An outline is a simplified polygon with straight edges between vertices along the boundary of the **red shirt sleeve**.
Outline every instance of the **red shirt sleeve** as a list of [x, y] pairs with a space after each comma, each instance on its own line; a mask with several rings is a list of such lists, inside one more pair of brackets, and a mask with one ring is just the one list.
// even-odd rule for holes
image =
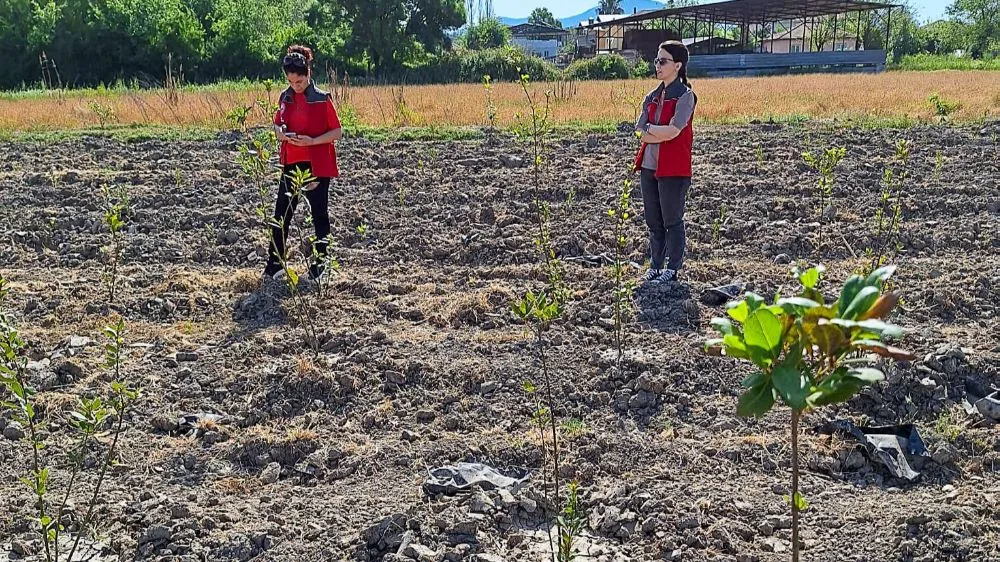
[[340, 120], [332, 101], [328, 99], [327, 106], [327, 116], [328, 130], [333, 130], [340, 129], [342, 126]]

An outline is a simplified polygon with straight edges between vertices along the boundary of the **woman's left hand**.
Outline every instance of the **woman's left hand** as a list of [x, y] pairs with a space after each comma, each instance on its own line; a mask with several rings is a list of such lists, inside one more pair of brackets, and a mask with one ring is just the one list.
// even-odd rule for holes
[[289, 138], [288, 142], [293, 145], [305, 147], [314, 145], [316, 140], [312, 137], [303, 135], [298, 135], [298, 136]]

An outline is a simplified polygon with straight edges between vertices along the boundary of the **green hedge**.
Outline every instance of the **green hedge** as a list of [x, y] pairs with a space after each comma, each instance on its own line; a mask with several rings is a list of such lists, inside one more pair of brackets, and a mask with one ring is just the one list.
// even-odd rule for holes
[[610, 80], [632, 78], [636, 68], [620, 55], [613, 54], [611, 55], [600, 55], [590, 59], [577, 60], [564, 70], [565, 78], [580, 80]]
[[991, 59], [973, 59], [969, 57], [959, 57], [947, 55], [919, 54], [906, 56], [898, 63], [890, 65], [890, 69], [907, 71], [968, 70], [980, 70], [995, 71], [1000, 70], [1000, 57]]
[[402, 78], [409, 83], [477, 83], [482, 81], [485, 75], [490, 75], [494, 81], [518, 81], [521, 74], [527, 74], [532, 81], [551, 81], [559, 78], [559, 71], [555, 66], [539, 58], [525, 55], [522, 51], [512, 47], [474, 51], [470, 50], [457, 50], [435, 58], [426, 64], [409, 69]]

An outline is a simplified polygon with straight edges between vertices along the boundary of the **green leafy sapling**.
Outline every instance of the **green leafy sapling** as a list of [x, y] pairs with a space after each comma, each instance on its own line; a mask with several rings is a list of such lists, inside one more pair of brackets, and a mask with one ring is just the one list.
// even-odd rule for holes
[[363, 222], [356, 227], [356, 231], [361, 241], [367, 241], [369, 237], [370, 231], [370, 226], [366, 223]]
[[[824, 220], [830, 200], [831, 200], [836, 178], [836, 168], [846, 156], [846, 149], [844, 147], [828, 149], [821, 154], [815, 154], [811, 151], [803, 153], [803, 159], [820, 176], [816, 188], [818, 203], [817, 212], [821, 222], [825, 222]], [[821, 252], [824, 239], [825, 230], [821, 227], [816, 230], [818, 240], [816, 250]]]
[[[108, 419], [114, 419], [111, 431], [111, 442], [101, 465], [101, 469], [85, 514], [66, 560], [72, 561], [80, 545], [81, 537], [92, 525], [96, 507], [100, 500], [103, 485], [110, 467], [116, 462], [118, 445], [125, 428], [125, 421], [131, 409], [139, 397], [139, 389], [126, 382], [123, 372], [125, 355], [128, 349], [125, 334], [125, 324], [123, 319], [119, 318], [115, 324], [105, 328], [105, 367], [110, 371], [112, 379], [110, 399], [105, 403], [98, 399], [80, 401], [76, 410], [71, 413], [72, 417], [70, 425], [88, 438], [92, 438]], [[61, 509], [66, 507], [64, 502]]]
[[941, 97], [938, 93], [934, 93], [928, 98], [928, 102], [935, 111], [935, 115], [941, 124], [947, 123], [951, 115], [962, 107], [961, 103], [951, 101]]
[[708, 352], [751, 362], [757, 370], [743, 381], [737, 411], [740, 416], [763, 417], [779, 400], [791, 408], [792, 474], [792, 494], [790, 498], [793, 523], [793, 562], [799, 562], [799, 514], [808, 504], [799, 492], [799, 423], [804, 413], [823, 406], [848, 401], [863, 387], [884, 380], [883, 372], [873, 366], [877, 357], [904, 360], [913, 358], [910, 354], [887, 343], [902, 336], [902, 329], [884, 321], [898, 303], [897, 296], [882, 290], [894, 271], [892, 266], [880, 268], [867, 276], [856, 275], [847, 280], [835, 302], [827, 303], [818, 287], [825, 269], [821, 266], [803, 271], [794, 271], [803, 289], [798, 296], [777, 299], [772, 305], [759, 296], [749, 292], [743, 300], [729, 304], [727, 318], [715, 318], [711, 325], [724, 337], [706, 342]]
[[111, 121], [117, 121], [117, 115], [114, 107], [109, 103], [102, 101], [91, 101], [88, 105], [89, 109], [97, 118], [101, 129], [104, 130]]
[[[512, 309], [514, 313], [532, 332], [535, 338], [545, 390], [544, 399], [546, 403], [544, 408], [536, 407], [534, 422], [539, 426], [543, 441], [542, 445], [544, 450], [545, 444], [543, 427], [545, 420], [549, 422], [552, 438], [552, 448], [550, 457], [552, 461], [552, 493], [549, 498], [555, 506], [561, 505], [559, 468], [560, 464], [560, 456], [555, 409], [555, 394], [547, 356], [545, 335], [552, 325], [563, 313], [563, 303], [549, 291], [534, 292], [528, 291], [523, 298], [513, 304]], [[532, 396], [538, 391], [533, 384], [525, 383], [525, 390]], [[550, 531], [549, 536], [553, 559], [556, 557], [555, 541]], [[561, 526], [557, 520], [557, 535], [561, 533]], [[543, 477], [547, 473], [543, 468]]]
[[559, 539], [558, 562], [571, 562], [577, 558], [576, 545], [576, 540], [582, 532], [586, 519], [586, 514], [579, 497], [579, 484], [575, 480], [567, 485], [567, 497], [566, 502], [558, 519], [559, 527]]
[[124, 244], [124, 231], [125, 223], [124, 216], [126, 207], [121, 198], [116, 198], [111, 188], [106, 184], [102, 187], [106, 204], [104, 219], [110, 238], [106, 254], [106, 260], [103, 275], [107, 292], [109, 305], [115, 304], [120, 284], [119, 274]]
[[494, 92], [491, 75], [487, 74], [483, 76], [483, 84], [485, 92], [485, 109], [489, 134], [492, 134], [496, 129], [497, 108], [494, 99]]
[[[35, 400], [37, 393], [26, 384], [26, 362], [25, 345], [9, 317], [3, 315], [0, 319], [0, 384], [6, 393], [1, 406], [9, 411], [12, 419], [27, 429], [24, 438], [32, 449], [30, 474], [21, 480], [35, 497], [37, 533], [42, 540], [44, 557], [47, 562], [81, 560], [77, 555], [82, 537], [91, 530], [105, 480], [110, 466], [115, 462], [119, 440], [124, 431], [129, 409], [138, 397], [138, 391], [123, 382], [122, 369], [125, 349], [124, 323], [121, 319], [104, 331], [109, 340], [105, 346], [107, 365], [112, 374], [112, 397], [106, 401], [99, 397], [80, 398], [75, 408], [69, 412], [66, 424], [75, 434], [75, 443], [65, 454], [71, 471], [60, 501], [52, 504], [51, 471], [42, 456], [42, 451], [50, 449], [45, 442], [46, 422], [39, 415]], [[64, 539], [64, 533], [70, 533], [63, 523], [71, 499], [80, 489], [79, 477], [85, 465], [87, 452], [100, 445], [99, 433], [109, 432], [112, 440], [106, 451], [98, 478], [90, 497], [85, 515], [69, 539]], [[70, 548], [64, 557], [61, 552], [64, 546]], [[107, 428], [109, 420], [114, 420], [112, 428]]]
[[895, 147], [894, 167], [890, 166], [883, 169], [882, 190], [875, 212], [874, 244], [867, 252], [871, 261], [866, 272], [870, 272], [894, 260], [902, 248], [900, 237], [902, 225], [902, 210], [908, 173], [909, 152], [910, 144], [905, 140], [899, 140]]
[[711, 238], [712, 246], [714, 247], [718, 245], [721, 239], [721, 229], [727, 220], [728, 208], [727, 204], [722, 204], [719, 210], [719, 214], [713, 221], [711, 229]]
[[[331, 249], [334, 243], [334, 236], [330, 234], [322, 240], [313, 240], [312, 249], [312, 262], [322, 274], [315, 279], [318, 295], [325, 297], [329, 295], [331, 272], [338, 272], [341, 266], [339, 261], [334, 253]], [[324, 254], [318, 250], [321, 244], [326, 250]]]
[[[317, 336], [317, 329], [306, 301], [301, 289], [301, 278], [294, 268], [290, 264], [288, 253], [288, 243], [286, 249], [285, 255], [277, 255], [278, 259], [284, 273], [284, 279], [292, 297], [295, 314], [300, 325], [305, 330], [306, 339], [315, 355], [319, 355], [319, 342]], [[305, 199], [303, 194], [306, 187], [317, 180], [309, 170], [299, 169], [294, 169], [287, 174], [289, 191], [288, 197], [294, 200]], [[271, 219], [271, 231], [282, 229], [284, 223], [290, 223], [290, 215], [293, 206], [289, 204], [285, 217]], [[312, 249], [311, 254], [303, 256], [306, 268], [313, 265], [312, 259], [316, 252], [316, 243], [315, 236], [308, 236], [306, 240]], [[311, 222], [311, 212], [307, 212], [307, 223]]]
[[528, 116], [515, 127], [515, 133], [519, 140], [527, 144], [531, 156], [532, 186], [532, 197], [536, 212], [536, 227], [535, 244], [542, 259], [542, 263], [547, 280], [549, 295], [563, 303], [568, 301], [570, 294], [569, 288], [565, 281], [562, 264], [557, 257], [551, 235], [551, 207], [547, 201], [543, 201], [540, 193], [545, 166], [549, 135], [552, 133], [551, 116], [551, 92], [546, 92], [544, 106], [539, 103], [529, 89], [529, 79], [527, 75], [521, 75], [520, 84], [526, 100]]
[[[38, 512], [39, 533], [43, 539], [45, 557], [47, 562], [53, 561], [49, 537], [49, 533], [53, 520], [47, 509], [46, 496], [48, 492], [49, 469], [43, 465], [40, 452], [44, 446], [41, 438], [42, 422], [37, 414], [34, 398], [37, 392], [26, 384], [27, 365], [26, 346], [11, 318], [5, 314], [0, 317], [0, 383], [6, 392], [0, 405], [10, 413], [10, 419], [26, 429], [25, 438], [32, 448], [30, 475], [20, 480], [32, 491]], [[4, 299], [10, 294], [4, 291]]]
[[273, 161], [278, 151], [278, 145], [276, 136], [273, 130], [267, 130], [249, 139], [238, 147], [236, 161], [240, 168], [242, 173], [249, 181], [257, 196], [257, 204], [254, 210], [262, 229], [269, 242], [269, 248], [272, 243], [270, 225], [271, 221], [270, 210], [271, 201], [270, 190], [275, 178], [277, 169]]

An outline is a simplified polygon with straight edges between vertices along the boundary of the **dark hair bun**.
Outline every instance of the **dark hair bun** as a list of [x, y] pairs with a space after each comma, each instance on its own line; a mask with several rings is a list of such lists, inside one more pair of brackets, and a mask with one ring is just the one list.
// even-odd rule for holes
[[287, 54], [291, 54], [296, 53], [300, 54], [305, 57], [307, 63], [311, 63], [313, 60], [313, 51], [308, 47], [301, 45], [293, 45], [288, 47]]

